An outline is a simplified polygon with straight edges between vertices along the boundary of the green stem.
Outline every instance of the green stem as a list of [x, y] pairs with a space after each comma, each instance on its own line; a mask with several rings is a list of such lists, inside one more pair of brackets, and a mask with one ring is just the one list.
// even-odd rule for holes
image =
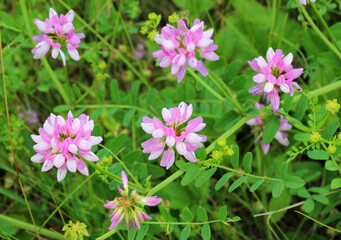
[[253, 177], [254, 178], [267, 180], [281, 182], [285, 182], [281, 179], [271, 178], [264, 176], [266, 177], [251, 174], [241, 171], [231, 168], [220, 165], [214, 165], [217, 167], [228, 171], [233, 172], [244, 175], [249, 177]]
[[102, 148], [107, 150], [122, 166], [124, 169], [128, 174], [134, 181], [135, 183], [138, 187], [138, 188], [144, 192], [145, 192], [144, 188], [142, 186], [139, 182], [131, 172], [126, 166], [122, 160], [118, 158], [116, 154], [111, 151], [110, 149], [105, 146], [101, 144], [98, 145], [102, 147]]
[[310, 133], [312, 131], [311, 129], [307, 127], [298, 120], [296, 118], [292, 117], [284, 111], [282, 110], [277, 110], [277, 113], [281, 114], [284, 118], [288, 120], [294, 127], [304, 132]]
[[70, 104], [70, 100], [64, 89], [62, 85], [55, 75], [55, 74], [50, 65], [45, 57], [44, 56], [41, 60], [44, 66], [48, 72], [49, 75], [54, 84], [54, 85], [66, 104]]
[[[216, 81], [210, 73], [208, 76], [208, 77], [215, 85], [215, 86], [219, 88], [219, 89], [230, 102], [238, 109], [239, 113], [243, 113], [243, 111], [244, 111], [240, 105], [237, 100], [232, 97], [232, 94], [229, 90], [229, 94], [226, 92], [225, 91]], [[226, 87], [227, 89], [227, 86]]]
[[190, 73], [193, 78], [197, 81], [213, 95], [218, 99], [222, 101], [224, 101], [224, 98], [218, 93], [202, 80], [192, 69], [188, 67], [186, 70]]
[[315, 3], [311, 3], [311, 5], [310, 5], [318, 17], [328, 34], [335, 45], [337, 47], [340, 52], [341, 50], [341, 48], [334, 36], [331, 32], [330, 29], [325, 21], [319, 12], [315, 5]]
[[141, 112], [143, 112], [147, 113], [151, 115], [155, 115], [153, 113], [146, 109], [131, 105], [124, 105], [106, 104], [97, 104], [93, 105], [75, 105], [76, 108], [114, 108], [131, 109], [135, 109]]
[[106, 239], [114, 234], [120, 230], [118, 228], [114, 228], [116, 229], [111, 230], [103, 235], [95, 239], [98, 240], [102, 240]]
[[[114, 180], [119, 183], [123, 182], [122, 181], [121, 177], [118, 176], [100, 167], [99, 165], [92, 162], [86, 160], [80, 156], [78, 157], [81, 157], [84, 162], [92, 167], [103, 174], [108, 176], [112, 178]], [[145, 190], [139, 186], [131, 182], [128, 182], [129, 189], [130, 188], [132, 189], [137, 188], [139, 191], [144, 192], [145, 192]]]
[[[50, 215], [43, 224], [39, 227], [38, 232], [39, 232], [39, 234], [42, 229], [47, 223], [54, 215], [69, 199], [86, 183], [96, 174], [94, 173], [88, 177], [80, 184], [68, 195], [67, 196], [64, 200]], [[34, 239], [36, 235], [34, 235], [32, 239], [32, 240]]]
[[322, 87], [314, 90], [310, 92], [309, 93], [309, 94], [312, 98], [318, 96], [334, 91], [340, 88], [341, 88], [341, 80], [338, 80], [338, 81], [327, 85], [327, 86]]
[[183, 174], [184, 174], [184, 171], [180, 170], [179, 170], [173, 174], [157, 185], [155, 186], [151, 189], [149, 191], [147, 195], [147, 196], [151, 196], [167, 185], [172, 182]]
[[219, 223], [225, 223], [225, 221], [223, 220], [210, 220], [212, 221], [198, 222], [142, 222], [142, 224], [157, 225], [201, 225], [215, 223], [221, 222]]
[[[309, 14], [301, 4], [298, 4], [298, 5], [302, 12], [305, 17], [313, 29], [316, 33], [327, 46], [337, 55], [340, 60], [341, 58], [341, 52], [333, 45], [330, 42], [325, 36], [319, 29], [311, 18]], [[297, 0], [295, 1], [299, 2]]]
[[[94, 29], [84, 20], [76, 13], [75, 12], [75, 17], [87, 28], [99, 39], [103, 42], [103, 44], [109, 48], [112, 51], [126, 64], [128, 68], [130, 68], [135, 75], [147, 86], [150, 91], [152, 88], [151, 86], [144, 75], [143, 74], [141, 75], [137, 70], [130, 62], [130, 60], [129, 60], [122, 55], [121, 52], [116, 49], [108, 42]], [[69, 10], [71, 9], [69, 5], [68, 5], [63, 1], [62, 0], [58, 0], [63, 6]]]
[[341, 167], [340, 166], [336, 161], [332, 155], [332, 154], [329, 153], [328, 149], [323, 141], [322, 143], [321, 141], [321, 144], [325, 150], [329, 155], [331, 158], [333, 162], [338, 168], [339, 173], [341, 176]]
[[[34, 232], [35, 230], [35, 229], [34, 225], [28, 223], [23, 221], [0, 214], [0, 220], [4, 222], [10, 223], [13, 225], [18, 228], [23, 229]], [[40, 233], [42, 235], [49, 238], [53, 239], [64, 240], [65, 238], [62, 234], [46, 229], [42, 229]]]
[[223, 134], [212, 143], [206, 148], [206, 154], [208, 154], [213, 151], [218, 140], [222, 139], [226, 139], [242, 127], [249, 119], [254, 118], [251, 116], [247, 116], [242, 118], [235, 124]]

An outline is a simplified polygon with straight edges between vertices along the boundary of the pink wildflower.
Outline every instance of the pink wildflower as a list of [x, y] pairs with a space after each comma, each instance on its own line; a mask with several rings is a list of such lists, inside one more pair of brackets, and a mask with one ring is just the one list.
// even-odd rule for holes
[[98, 144], [102, 141], [102, 137], [91, 136], [91, 133], [94, 127], [93, 119], [89, 121], [89, 117], [82, 113], [78, 118], [74, 118], [70, 111], [68, 114], [68, 119], [66, 120], [61, 116], [56, 116], [51, 113], [50, 117], [47, 118], [42, 128], [39, 129], [39, 135], [30, 135], [36, 144], [33, 148], [37, 153], [31, 159], [32, 162], [39, 163], [43, 163], [42, 170], [44, 172], [50, 170], [54, 166], [58, 169], [57, 174], [57, 180], [61, 181], [66, 177], [67, 169], [71, 172], [76, 172], [77, 169], [82, 174], [88, 176], [88, 169], [86, 165], [79, 155], [89, 161], [96, 161], [100, 159], [91, 151], [91, 147]]
[[123, 197], [117, 197], [112, 201], [106, 201], [106, 204], [103, 206], [110, 209], [116, 209], [108, 216], [112, 218], [111, 221], [112, 222], [109, 228], [111, 230], [117, 227], [124, 218], [126, 223], [126, 227], [129, 231], [129, 224], [131, 223], [134, 229], [136, 225], [140, 230], [140, 225], [139, 220], [143, 222], [152, 218], [145, 213], [143, 208], [145, 205], [150, 206], [154, 206], [160, 203], [161, 199], [154, 196], [150, 197], [146, 197], [141, 195], [138, 195], [136, 189], [129, 194], [127, 177], [124, 171], [122, 171], [121, 176], [123, 184], [123, 190], [118, 186], [119, 193]]
[[39, 19], [35, 19], [34, 22], [38, 28], [43, 34], [35, 36], [31, 39], [37, 42], [36, 47], [31, 51], [34, 55], [34, 59], [39, 59], [45, 56], [49, 51], [52, 46], [52, 56], [54, 59], [58, 57], [59, 53], [61, 56], [63, 61], [63, 65], [66, 65], [65, 55], [61, 48], [61, 43], [65, 42], [70, 57], [76, 61], [79, 61], [80, 57], [77, 49], [82, 38], [86, 36], [82, 33], [73, 33], [74, 28], [73, 23], [74, 15], [74, 11], [70, 10], [65, 16], [62, 13], [59, 17], [54, 9], [50, 8], [49, 17], [43, 21]]
[[184, 79], [186, 68], [188, 66], [197, 70], [204, 76], [208, 76], [208, 72], [202, 60], [198, 59], [196, 55], [197, 51], [200, 55], [201, 59], [205, 59], [211, 61], [215, 61], [219, 60], [219, 56], [213, 52], [217, 49], [217, 44], [213, 44], [213, 40], [211, 38], [213, 34], [213, 28], [204, 32], [204, 22], [196, 18], [191, 28], [189, 29], [183, 20], [178, 20], [177, 28], [174, 27], [168, 24], [162, 28], [161, 33], [155, 36], [154, 40], [160, 45], [161, 49], [154, 52], [152, 56], [157, 57], [157, 62], [160, 62], [160, 67], [165, 68], [171, 65], [171, 75], [177, 76], [179, 84]]
[[294, 93], [294, 88], [301, 90], [300, 86], [295, 82], [292, 81], [296, 79], [303, 73], [303, 68], [293, 69], [292, 63], [293, 57], [292, 52], [283, 58], [282, 50], [278, 49], [274, 53], [274, 50], [270, 47], [267, 52], [266, 57], [268, 62], [261, 56], [251, 61], [252, 62], [248, 61], [248, 63], [252, 69], [259, 73], [253, 77], [253, 81], [258, 84], [254, 87], [249, 89], [249, 92], [255, 95], [259, 95], [265, 92], [264, 96], [270, 104], [275, 113], [279, 108], [280, 102], [280, 97], [278, 91], [280, 90], [285, 93], [289, 93], [292, 97]]
[[[160, 119], [154, 118], [144, 117], [141, 126], [146, 133], [152, 134], [152, 138], [142, 143], [143, 153], [151, 153], [148, 159], [152, 160], [157, 158], [163, 154], [160, 165], [169, 169], [173, 164], [175, 160], [175, 156], [174, 147], [180, 155], [184, 156], [188, 161], [195, 162], [197, 161], [195, 154], [195, 149], [203, 147], [202, 143], [207, 140], [206, 136], [195, 133], [205, 128], [205, 124], [202, 117], [198, 117], [189, 121], [188, 121], [192, 113], [193, 109], [191, 103], [188, 107], [187, 104], [182, 102], [178, 105], [180, 106], [169, 109], [163, 108], [162, 113], [163, 118], [166, 123], [166, 127]], [[187, 121], [188, 122], [185, 127], [184, 125]], [[167, 151], [164, 147], [168, 147]]]
[[[289, 141], [287, 137], [289, 135], [284, 132], [289, 130], [293, 127], [292, 126], [288, 121], [281, 116], [280, 121], [280, 126], [274, 137], [281, 145], [287, 146], [289, 145]], [[259, 131], [261, 131], [260, 135], [256, 138], [255, 143], [259, 141], [262, 136], [263, 132], [262, 131], [265, 127], [265, 123], [263, 123], [261, 118], [260, 117], [256, 117], [247, 121], [246, 124], [250, 125], [251, 126], [260, 126], [250, 131], [253, 133]], [[262, 142], [261, 144], [264, 154], [267, 154], [270, 148], [270, 144], [266, 144]], [[266, 107], [262, 104], [258, 104], [260, 103], [256, 102], [254, 106], [259, 109]]]

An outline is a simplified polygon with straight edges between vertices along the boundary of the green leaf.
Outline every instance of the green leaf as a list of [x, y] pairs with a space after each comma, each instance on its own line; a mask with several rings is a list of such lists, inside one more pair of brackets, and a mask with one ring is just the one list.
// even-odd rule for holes
[[241, 177], [231, 184], [231, 185], [228, 190], [229, 194], [230, 193], [240, 186], [243, 182], [247, 180], [248, 177], [246, 176], [242, 176], [244, 177]]
[[312, 198], [308, 198], [304, 203], [304, 208], [305, 212], [309, 213], [312, 212], [315, 206], [315, 204]]
[[316, 201], [321, 203], [325, 205], [328, 205], [329, 204], [329, 200], [328, 198], [321, 195], [312, 195], [312, 198]]
[[308, 191], [320, 194], [328, 194], [329, 192], [329, 190], [325, 188], [319, 187], [312, 187], [308, 189], [310, 190]]
[[203, 222], [208, 220], [208, 218], [206, 210], [202, 207], [201, 206], [197, 208], [197, 218], [201, 221]]
[[221, 206], [219, 209], [219, 215], [218, 213], [219, 218], [225, 220], [227, 216], [227, 207], [224, 205], [225, 206]]
[[237, 75], [240, 70], [242, 65], [240, 61], [236, 60], [238, 61], [235, 61], [230, 64], [228, 64], [224, 71], [222, 75], [222, 77], [225, 81], [229, 82]]
[[306, 96], [302, 95], [301, 96], [296, 106], [294, 116], [296, 119], [301, 120], [303, 117], [305, 113], [308, 103], [308, 98]]
[[190, 167], [190, 168], [186, 173], [181, 181], [181, 185], [184, 186], [188, 185], [191, 182], [200, 174], [201, 170], [197, 166], [193, 164], [194, 165]]
[[331, 160], [329, 160], [325, 162], [325, 169], [329, 170], [330, 171], [336, 171], [338, 170], [338, 166]]
[[207, 155], [206, 153], [206, 149], [203, 145], [203, 147], [199, 148], [195, 151], [195, 154], [197, 158], [198, 159], [203, 161], [206, 160]]
[[209, 224], [204, 224], [206, 225], [203, 225], [201, 229], [201, 233], [203, 240], [210, 240], [211, 236], [211, 232]]
[[265, 144], [270, 144], [274, 137], [280, 126], [280, 122], [279, 117], [275, 116], [274, 116], [267, 122], [264, 130], [262, 138], [262, 142]]
[[252, 171], [252, 159], [253, 157], [251, 152], [247, 152], [244, 156], [243, 160], [242, 161], [244, 170], [248, 173], [251, 173]]
[[329, 155], [326, 151], [322, 150], [317, 150], [317, 149], [315, 150], [311, 150], [307, 152], [308, 157], [314, 160], [327, 160], [329, 159]]
[[234, 169], [238, 169], [239, 167], [239, 149], [238, 145], [234, 145], [232, 149], [233, 149], [234, 153], [231, 157], [231, 163]]
[[209, 180], [212, 175], [217, 171], [217, 168], [212, 168], [208, 170], [204, 170], [200, 175], [196, 181], [195, 186], [196, 187], [198, 188], [199, 187], [203, 184], [208, 180]]
[[130, 228], [128, 232], [128, 240], [132, 240], [135, 239], [136, 232], [136, 228]]
[[187, 240], [190, 234], [191, 230], [191, 226], [189, 225], [187, 225], [181, 232], [180, 236], [180, 240]]
[[293, 97], [288, 94], [285, 94], [284, 97], [284, 103], [283, 105], [284, 111], [289, 112], [291, 108], [293, 100]]
[[280, 177], [283, 179], [285, 179], [287, 175], [287, 164], [286, 162], [282, 162], [280, 165], [279, 170]]
[[0, 221], [0, 236], [2, 236], [1, 232], [11, 235], [14, 235], [16, 233], [15, 228], [13, 224], [7, 221]]
[[273, 187], [272, 192], [272, 196], [276, 198], [278, 198], [281, 194], [284, 188], [284, 183], [282, 182], [276, 182]]
[[231, 127], [240, 117], [240, 115], [234, 111], [231, 110], [231, 111], [226, 112], [219, 120], [218, 118], [214, 125], [214, 129], [216, 132], [220, 132], [225, 131]]
[[110, 94], [111, 98], [114, 103], [118, 104], [120, 103], [119, 92], [118, 84], [117, 80], [111, 80], [110, 85]]
[[142, 224], [141, 228], [137, 233], [137, 235], [135, 240], [143, 240], [144, 238], [144, 237], [148, 231], [149, 229], [149, 225], [147, 224], [143, 225]]
[[69, 111], [74, 109], [74, 106], [66, 105], [60, 105], [56, 107], [53, 109], [53, 112], [64, 112]]
[[182, 211], [181, 215], [182, 217], [185, 221], [186, 222], [192, 222], [193, 218], [193, 216], [191, 212], [188, 207], [185, 207]]
[[231, 178], [234, 174], [233, 172], [229, 172], [229, 173], [224, 174], [218, 181], [215, 186], [215, 190], [217, 191]]
[[293, 188], [294, 189], [299, 188], [305, 185], [305, 183], [300, 177], [296, 176], [291, 176], [287, 177], [284, 181], [285, 186], [289, 188]]
[[309, 139], [310, 134], [308, 133], [298, 133], [294, 135], [294, 139], [298, 141], [304, 141], [304, 140], [308, 141]]
[[258, 187], [262, 185], [265, 181], [264, 179], [261, 179], [257, 181], [251, 186], [250, 191], [250, 192], [254, 192]]
[[132, 104], [136, 105], [137, 101], [137, 98], [139, 89], [141, 82], [139, 81], [135, 81], [132, 85], [130, 91], [131, 96], [132, 100]]
[[336, 189], [341, 187], [341, 178], [334, 178], [331, 183], [331, 189]]
[[338, 121], [334, 121], [327, 125], [327, 126], [321, 133], [322, 137], [327, 140], [330, 140], [333, 136], [336, 131], [339, 127], [340, 126], [340, 122]]
[[127, 111], [124, 116], [123, 120], [123, 124], [126, 128], [127, 127], [130, 125], [133, 115], [134, 116], [136, 109], [131, 109]]
[[133, 163], [139, 161], [140, 157], [141, 159], [142, 154], [140, 150], [136, 150], [131, 152], [130, 152], [123, 157], [122, 160], [125, 164]]

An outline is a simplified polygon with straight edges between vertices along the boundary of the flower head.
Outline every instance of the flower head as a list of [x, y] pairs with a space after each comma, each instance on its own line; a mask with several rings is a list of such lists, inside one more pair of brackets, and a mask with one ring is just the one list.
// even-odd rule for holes
[[[198, 117], [189, 121], [188, 120], [192, 114], [193, 108], [191, 104], [189, 106], [183, 102], [177, 107], [171, 108], [169, 109], [163, 108], [162, 113], [163, 118], [166, 123], [166, 127], [162, 121], [154, 117], [155, 118], [144, 117], [141, 126], [146, 133], [152, 134], [152, 138], [142, 143], [143, 153], [151, 153], [148, 159], [151, 160], [155, 159], [162, 155], [160, 165], [169, 169], [173, 164], [175, 160], [175, 154], [174, 147], [180, 155], [184, 156], [188, 161], [195, 162], [197, 161], [195, 154], [195, 149], [203, 147], [202, 143], [207, 140], [206, 136], [197, 134], [201, 130], [206, 126], [202, 117]], [[169, 147], [166, 151], [165, 148]]]
[[154, 206], [160, 203], [161, 199], [154, 196], [150, 197], [146, 197], [141, 195], [138, 195], [136, 189], [132, 191], [129, 196], [128, 182], [127, 177], [124, 171], [121, 171], [121, 176], [124, 190], [122, 190], [119, 185], [118, 188], [119, 192], [122, 197], [118, 197], [111, 201], [106, 200], [106, 204], [103, 206], [110, 209], [116, 209], [108, 216], [112, 218], [111, 221], [112, 222], [109, 228], [109, 230], [115, 229], [124, 218], [125, 220], [128, 231], [130, 222], [135, 229], [135, 224], [140, 230], [140, 225], [139, 221], [149, 220], [152, 218], [145, 213], [143, 208], [145, 205], [150, 206]]
[[327, 102], [326, 107], [325, 107], [327, 111], [333, 114], [337, 113], [338, 112], [340, 108], [340, 104], [337, 101], [337, 99], [332, 99], [334, 100], [327, 100]]
[[82, 113], [78, 118], [74, 118], [71, 112], [68, 113], [68, 119], [66, 120], [61, 116], [56, 116], [51, 113], [50, 117], [48, 117], [43, 126], [43, 128], [39, 128], [39, 135], [31, 135], [32, 139], [37, 144], [32, 147], [38, 153], [31, 157], [31, 161], [37, 163], [43, 163], [42, 170], [44, 172], [50, 170], [54, 166], [58, 169], [57, 176], [57, 180], [61, 181], [65, 178], [67, 171], [74, 172], [77, 170], [82, 174], [88, 176], [88, 168], [80, 156], [89, 161], [96, 161], [100, 159], [91, 151], [91, 147], [98, 144], [102, 141], [102, 137], [90, 136], [94, 126], [93, 120], [89, 120], [88, 116]]
[[[171, 66], [171, 75], [177, 76], [179, 84], [184, 79], [186, 68], [188, 66], [197, 70], [204, 76], [208, 76], [208, 72], [202, 60], [203, 59], [211, 61], [215, 61], [219, 60], [219, 56], [213, 52], [217, 49], [217, 44], [213, 44], [213, 40], [211, 38], [213, 34], [213, 28], [204, 32], [204, 22], [196, 18], [191, 28], [187, 27], [186, 23], [182, 20], [177, 20], [177, 28], [168, 24], [162, 28], [161, 33], [155, 36], [154, 40], [160, 45], [161, 49], [154, 52], [153, 56], [157, 58], [157, 62], [160, 62], [160, 67], [165, 68]], [[200, 55], [200, 59], [198, 59], [198, 55]]]
[[320, 142], [322, 138], [320, 133], [316, 131], [315, 131], [311, 133], [309, 137], [309, 141], [313, 143], [315, 143]]
[[280, 101], [279, 91], [286, 93], [290, 93], [292, 97], [294, 93], [294, 89], [301, 91], [300, 87], [294, 80], [298, 78], [303, 72], [303, 68], [296, 69], [295, 70], [291, 64], [293, 59], [292, 53], [290, 53], [284, 57], [281, 49], [277, 49], [275, 52], [271, 47], [268, 50], [266, 55], [267, 61], [261, 56], [251, 61], [248, 61], [248, 63], [252, 69], [259, 73], [253, 77], [253, 81], [258, 84], [256, 86], [249, 89], [249, 93], [251, 93], [254, 95], [259, 95], [264, 93], [264, 99], [265, 97], [272, 107], [273, 111], [275, 112], [279, 109]]
[[32, 53], [34, 54], [34, 59], [39, 59], [45, 56], [49, 51], [52, 46], [52, 56], [54, 59], [58, 57], [59, 53], [61, 56], [63, 61], [63, 65], [66, 65], [65, 54], [61, 49], [62, 45], [60, 45], [64, 42], [70, 56], [70, 57], [76, 61], [80, 59], [77, 49], [82, 38], [86, 36], [82, 33], [74, 33], [73, 18], [74, 20], [74, 11], [70, 10], [65, 16], [62, 13], [59, 17], [54, 9], [50, 8], [49, 17], [43, 21], [39, 19], [35, 19], [34, 23], [43, 34], [37, 35], [31, 39], [37, 42], [36, 48], [32, 49]]
[[[291, 129], [292, 125], [285, 119], [281, 116], [280, 121], [280, 126], [274, 137], [281, 145], [287, 146], [289, 145], [288, 134], [284, 132], [287, 131]], [[253, 133], [259, 131], [261, 131], [260, 135], [255, 139], [255, 144], [259, 141], [262, 136], [265, 125], [260, 117], [256, 117], [251, 119], [246, 122], [249, 126], [259, 126], [251, 131]], [[261, 144], [264, 154], [267, 154], [270, 148], [270, 144], [266, 144], [262, 142]], [[259, 109], [266, 107], [262, 104], [260, 104], [256, 102], [254, 106]]]

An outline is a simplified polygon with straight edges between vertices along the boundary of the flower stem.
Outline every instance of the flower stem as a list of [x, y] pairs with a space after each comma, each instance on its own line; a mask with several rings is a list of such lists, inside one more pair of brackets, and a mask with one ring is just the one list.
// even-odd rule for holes
[[228, 90], [229, 94], [225, 91], [224, 90], [216, 81], [212, 75], [208, 75], [208, 77], [219, 89], [230, 102], [238, 109], [239, 113], [243, 113], [244, 111], [236, 99], [232, 97], [232, 93], [231, 92], [227, 86], [225, 86]]
[[325, 144], [324, 142], [321, 142], [322, 145], [325, 150], [329, 155], [331, 158], [333, 162], [337, 167], [340, 175], [341, 175], [341, 167], [340, 166], [336, 161], [332, 155], [332, 154], [329, 153], [328, 149]]
[[[88, 161], [81, 156], [79, 155], [78, 157], [82, 158], [82, 160], [95, 169], [103, 174], [108, 176], [112, 178], [114, 180], [119, 183], [123, 182], [122, 181], [121, 177], [118, 176], [102, 168], [97, 164], [96, 164], [93, 162]], [[136, 187], [139, 191], [145, 192], [145, 190], [141, 187], [131, 182], [128, 182], [129, 188], [133, 189], [134, 188]]]
[[178, 170], [178, 171], [174, 173], [163, 181], [157, 185], [150, 189], [147, 195], [147, 196], [151, 196], [167, 185], [172, 182], [183, 174], [184, 174], [184, 171], [182, 170]]
[[[34, 225], [28, 223], [11, 217], [0, 214], [0, 221], [6, 222], [11, 224], [18, 228], [23, 229], [30, 231], [35, 231], [35, 229]], [[40, 233], [41, 233], [41, 235], [52, 239], [63, 240], [66, 238], [61, 234], [57, 232], [52, 231], [47, 229], [42, 229]]]
[[208, 154], [213, 151], [218, 140], [222, 139], [226, 139], [242, 127], [249, 119], [254, 118], [251, 116], [247, 116], [242, 118], [235, 124], [223, 134], [212, 143], [206, 148], [206, 154]]
[[215, 223], [225, 223], [225, 221], [223, 220], [210, 220], [212, 221], [198, 222], [142, 222], [141, 224], [158, 225], [201, 225]]
[[238, 170], [231, 168], [220, 165], [214, 165], [217, 167], [228, 171], [233, 172], [244, 175], [250, 177], [261, 179], [272, 181], [283, 182], [285, 182], [281, 179], [271, 178], [267, 177], [250, 174], [243, 171]]
[[341, 52], [333, 45], [330, 42], [325, 36], [319, 29], [311, 18], [309, 14], [301, 4], [298, 4], [299, 7], [305, 17], [313, 29], [316, 33], [327, 46], [337, 55], [340, 60], [341, 58]]
[[193, 78], [197, 81], [213, 95], [218, 99], [222, 101], [224, 101], [224, 98], [218, 93], [213, 89], [204, 81], [196, 74], [195, 75], [194, 71], [190, 68], [185, 69], [190, 73]]

